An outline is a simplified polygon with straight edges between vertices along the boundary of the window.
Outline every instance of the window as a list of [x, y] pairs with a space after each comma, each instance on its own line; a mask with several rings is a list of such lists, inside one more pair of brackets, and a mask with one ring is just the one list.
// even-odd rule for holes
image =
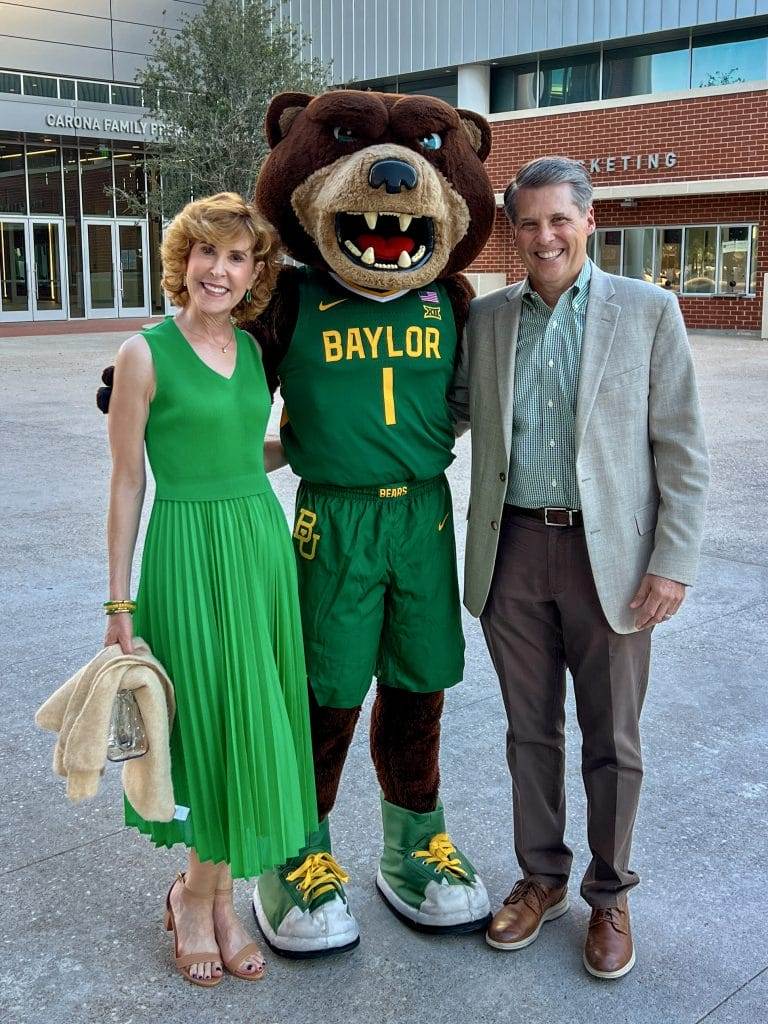
[[6, 143], [0, 142], [0, 213], [8, 213], [27, 214], [27, 204], [25, 176], [24, 146], [18, 143]]
[[405, 80], [399, 79], [398, 84], [398, 91], [404, 94], [415, 95], [427, 95], [435, 97], [455, 106], [458, 99], [458, 86], [457, 73], [437, 76], [424, 77], [416, 79]]
[[651, 282], [684, 295], [693, 296], [755, 294], [757, 279], [757, 225], [692, 225], [683, 227], [635, 227], [620, 229], [598, 229], [590, 239], [589, 252], [597, 265], [608, 272]]
[[73, 80], [65, 79], [59, 79], [59, 94], [61, 99], [75, 99], [75, 83]]
[[621, 274], [622, 260], [622, 230], [610, 230], [598, 229], [595, 233], [594, 256], [595, 262], [606, 272], [614, 274]]
[[109, 86], [104, 83], [77, 81], [77, 98], [79, 102], [88, 102], [109, 103]]
[[719, 257], [720, 268], [718, 289], [721, 293], [744, 294], [747, 290], [747, 271], [750, 257], [751, 237], [751, 229], [747, 226], [728, 227], [724, 226], [720, 228], [719, 251]]
[[21, 75], [5, 72], [0, 72], [0, 93], [21, 94]]
[[598, 54], [575, 56], [565, 59], [540, 61], [541, 82], [540, 107], [576, 103], [599, 99], [600, 82], [599, 77], [600, 60]]
[[683, 293], [712, 294], [716, 292], [717, 227], [688, 227], [685, 232], [685, 259], [683, 283]]
[[756, 31], [720, 34], [693, 39], [691, 74], [691, 88], [697, 88], [768, 79], [768, 41], [765, 28]]
[[114, 216], [114, 206], [112, 196], [106, 191], [113, 187], [112, 163], [111, 152], [108, 146], [96, 146], [90, 147], [81, 146], [80, 153], [81, 180], [83, 215], [93, 215]]
[[689, 85], [689, 52], [688, 39], [662, 44], [624, 48], [620, 50], [606, 51], [604, 55], [603, 67], [602, 98], [613, 98], [688, 89]]
[[56, 78], [49, 78], [37, 76], [23, 75], [23, 90], [25, 95], [58, 98], [58, 83]]
[[490, 113], [537, 108], [538, 103], [539, 89], [538, 65], [534, 63], [514, 66], [492, 67], [490, 79]]
[[30, 214], [62, 214], [62, 192], [61, 157], [59, 149], [47, 146], [39, 147], [28, 146], [27, 155]]
[[141, 89], [136, 87], [120, 85], [111, 85], [111, 100], [112, 104], [138, 107], [142, 105], [142, 100]]

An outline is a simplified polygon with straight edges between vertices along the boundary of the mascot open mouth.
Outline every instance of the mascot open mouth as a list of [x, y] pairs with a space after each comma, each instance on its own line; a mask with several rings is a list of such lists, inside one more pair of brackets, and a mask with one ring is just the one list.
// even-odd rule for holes
[[434, 224], [432, 218], [411, 216], [405, 213], [386, 213], [367, 212], [363, 213], [337, 213], [335, 217], [336, 236], [341, 249], [348, 258], [358, 266], [388, 271], [399, 271], [413, 269], [421, 266], [431, 257], [434, 246]]

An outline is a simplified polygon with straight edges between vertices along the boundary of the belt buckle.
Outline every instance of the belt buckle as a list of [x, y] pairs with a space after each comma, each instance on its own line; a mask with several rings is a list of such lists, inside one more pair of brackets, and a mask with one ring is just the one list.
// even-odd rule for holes
[[[544, 521], [545, 525], [558, 527], [573, 526], [573, 511], [574, 510], [556, 507], [544, 507]], [[549, 512], [567, 513], [568, 519], [567, 523], [550, 522], [549, 518]]]

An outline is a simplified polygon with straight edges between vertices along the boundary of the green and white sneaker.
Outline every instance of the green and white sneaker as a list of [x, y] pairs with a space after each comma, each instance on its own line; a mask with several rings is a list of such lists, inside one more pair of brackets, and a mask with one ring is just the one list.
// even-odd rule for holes
[[484, 929], [490, 920], [490, 905], [485, 887], [469, 860], [455, 847], [445, 829], [444, 811], [440, 803], [434, 812], [418, 814], [389, 803], [381, 797], [385, 846], [376, 880], [378, 891], [391, 911], [404, 923], [419, 931], [438, 934], [465, 933]]
[[360, 944], [358, 926], [349, 908], [343, 885], [350, 879], [332, 856], [328, 819], [326, 818], [298, 856], [278, 869], [264, 873], [258, 878], [253, 898], [254, 915], [267, 944], [276, 954], [295, 959], [309, 959], [347, 951]]

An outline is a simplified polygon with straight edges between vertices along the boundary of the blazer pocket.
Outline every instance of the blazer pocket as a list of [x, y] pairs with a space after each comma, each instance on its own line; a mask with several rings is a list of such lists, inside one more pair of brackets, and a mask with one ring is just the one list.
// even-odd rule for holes
[[598, 391], [602, 392], [637, 385], [641, 383], [647, 383], [648, 379], [648, 368], [647, 364], [641, 364], [627, 370], [612, 374], [603, 377]]
[[634, 516], [636, 525], [639, 535], [643, 536], [655, 528], [657, 519], [658, 502], [654, 501], [635, 511]]

